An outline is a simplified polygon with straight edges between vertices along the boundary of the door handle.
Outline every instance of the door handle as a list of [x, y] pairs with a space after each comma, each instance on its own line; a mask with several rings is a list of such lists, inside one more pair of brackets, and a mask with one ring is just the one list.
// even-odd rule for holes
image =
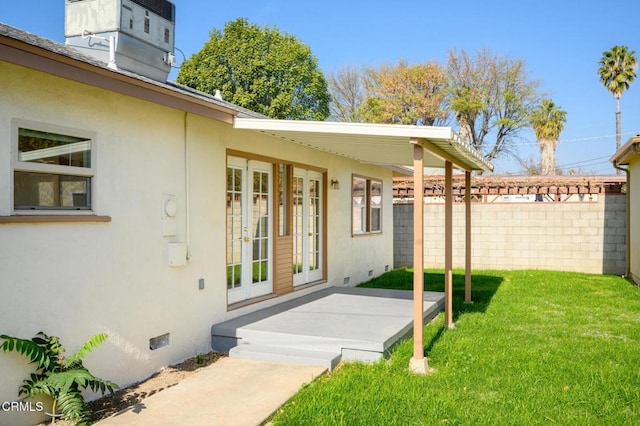
[[244, 242], [249, 242], [250, 240], [251, 239], [247, 236], [246, 235], [243, 239]]

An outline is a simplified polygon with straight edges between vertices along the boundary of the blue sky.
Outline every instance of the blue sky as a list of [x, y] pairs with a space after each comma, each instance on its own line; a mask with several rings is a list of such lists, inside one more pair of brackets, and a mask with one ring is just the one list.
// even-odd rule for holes
[[[449, 49], [456, 48], [474, 52], [478, 49], [489, 48], [495, 53], [524, 60], [531, 78], [539, 80], [542, 88], [567, 114], [567, 122], [556, 153], [559, 166], [566, 168], [578, 168], [588, 173], [607, 174], [615, 172], [607, 160], [615, 152], [615, 102], [613, 96], [600, 85], [597, 74], [598, 62], [603, 52], [616, 44], [628, 46], [640, 59], [640, 31], [637, 20], [640, 15], [640, 3], [636, 0], [620, 0], [614, 7], [601, 1], [585, 0], [578, 2], [563, 0], [512, 1], [490, 0], [483, 2], [464, 0], [446, 3], [405, 0], [390, 2], [353, 0], [349, 1], [324, 0], [310, 7], [308, 2], [285, 0], [249, 0], [234, 2], [222, 2], [214, 0], [176, 0], [176, 46], [188, 56], [198, 51], [207, 40], [211, 29], [222, 29], [227, 22], [243, 16], [255, 24], [275, 26], [309, 45], [325, 72], [334, 71], [345, 65], [374, 66], [406, 59], [410, 64], [432, 60], [445, 64]], [[5, 0], [0, 11], [0, 21], [60, 42], [64, 42], [64, 0]], [[640, 131], [640, 80], [623, 94], [621, 101], [623, 142]], [[519, 156], [539, 158], [539, 152], [532, 131], [525, 131], [519, 149]], [[497, 173], [519, 172], [518, 162], [512, 159], [495, 161]]]

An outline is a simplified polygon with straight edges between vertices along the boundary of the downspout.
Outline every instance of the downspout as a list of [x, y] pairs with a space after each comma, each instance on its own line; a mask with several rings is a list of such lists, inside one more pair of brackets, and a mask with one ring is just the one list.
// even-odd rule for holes
[[[624, 277], [629, 278], [631, 277], [630, 266], [630, 229], [631, 225], [630, 218], [630, 199], [631, 189], [630, 172], [628, 167], [623, 167], [619, 165], [617, 161], [613, 161], [613, 167], [618, 170], [624, 172], [626, 175], [627, 188], [626, 189], [626, 238], [626, 256], [625, 263], [626, 265]], [[637, 146], [634, 145], [634, 152], [636, 152]]]
[[190, 230], [190, 191], [189, 168], [189, 157], [188, 134], [188, 112], [184, 112], [184, 127], [183, 131], [184, 149], [185, 186], [185, 214], [186, 218], [185, 222], [186, 232], [185, 240], [186, 244], [186, 260], [188, 264], [191, 259]]

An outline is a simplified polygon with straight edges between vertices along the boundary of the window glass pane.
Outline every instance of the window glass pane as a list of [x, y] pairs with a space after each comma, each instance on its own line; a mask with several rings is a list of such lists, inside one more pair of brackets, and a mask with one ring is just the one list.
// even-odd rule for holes
[[378, 181], [371, 181], [371, 206], [374, 207], [380, 207], [382, 204], [382, 183]]
[[382, 195], [382, 182], [378, 181], [372, 180], [370, 185], [370, 194], [371, 192], [370, 201], [371, 214], [370, 231], [372, 232], [376, 232], [381, 230], [381, 217]]
[[353, 177], [352, 182], [352, 229], [353, 233], [361, 233], [366, 232], [366, 204], [367, 200], [366, 189], [366, 179], [357, 177]]
[[44, 208], [87, 209], [91, 208], [90, 183], [90, 177], [14, 171], [14, 209], [40, 209]]
[[58, 165], [91, 168], [91, 139], [68, 136], [52, 133], [20, 128], [18, 134], [18, 161], [25, 162], [39, 163], [53, 165]]
[[381, 209], [379, 208], [372, 208], [371, 213], [371, 230], [372, 232], [376, 232], [381, 230]]

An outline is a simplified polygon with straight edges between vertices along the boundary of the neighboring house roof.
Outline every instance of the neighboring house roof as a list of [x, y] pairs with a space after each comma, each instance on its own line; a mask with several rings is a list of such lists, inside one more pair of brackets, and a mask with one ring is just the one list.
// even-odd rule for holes
[[635, 156], [640, 156], [640, 135], [630, 138], [622, 147], [621, 146], [618, 150], [610, 159], [610, 163], [611, 162], [617, 165], [624, 165], [629, 164], [631, 158]]

